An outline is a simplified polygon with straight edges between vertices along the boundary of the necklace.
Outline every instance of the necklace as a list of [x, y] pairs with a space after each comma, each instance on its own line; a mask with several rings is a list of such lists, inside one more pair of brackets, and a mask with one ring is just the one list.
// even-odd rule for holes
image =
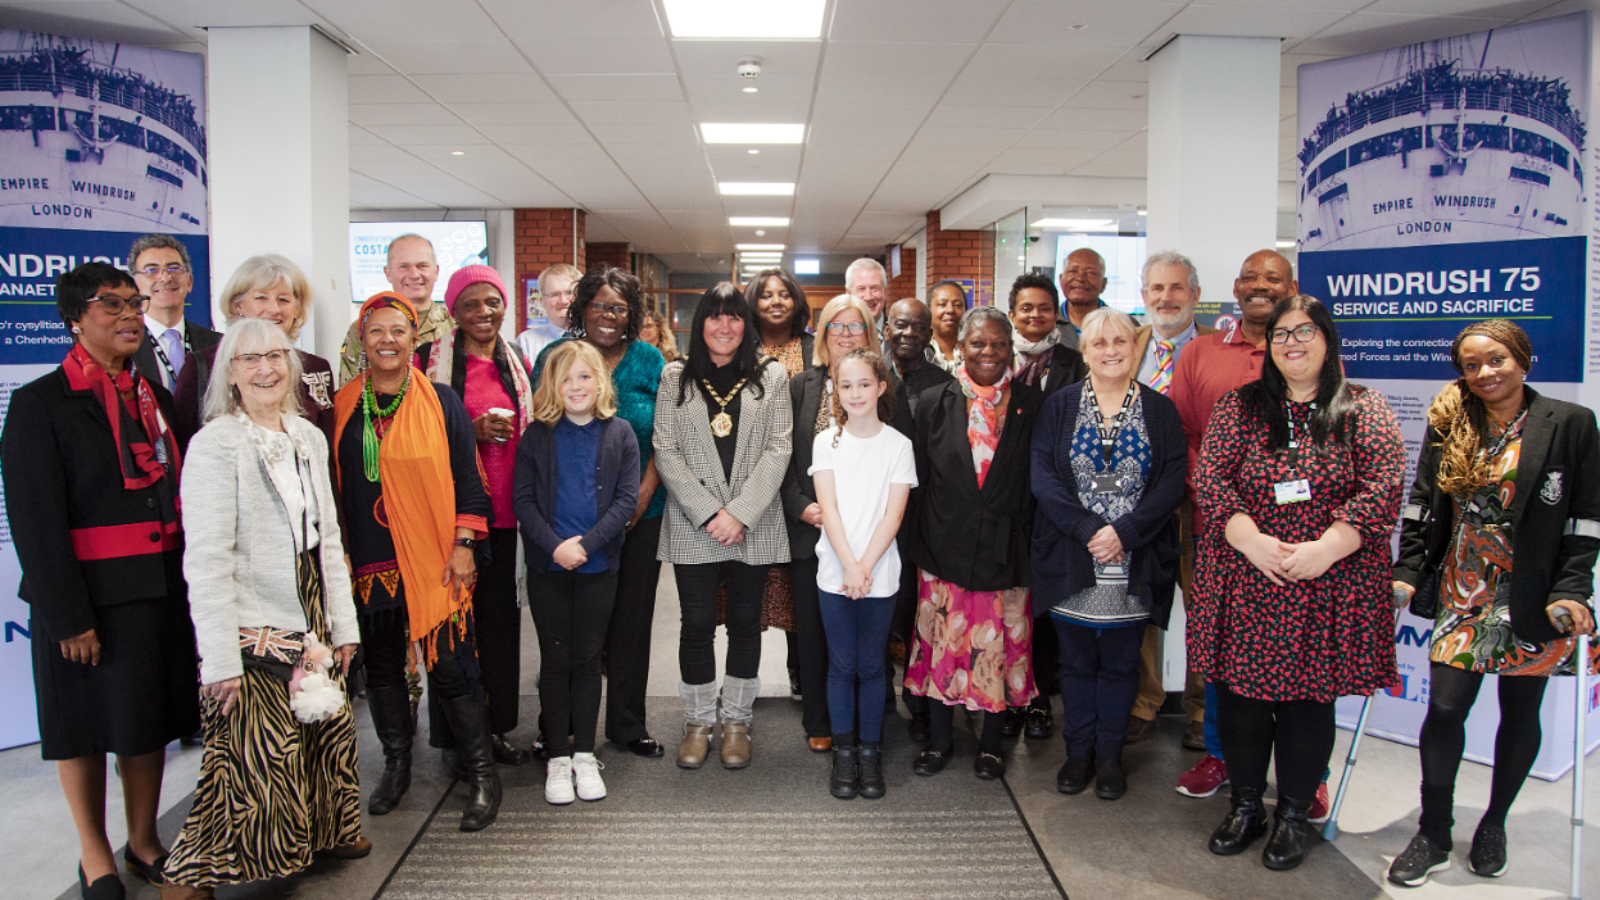
[[711, 419], [711, 429], [714, 435], [719, 438], [725, 438], [732, 433], [733, 425], [731, 417], [726, 413], [726, 407], [739, 392], [747, 381], [748, 377], [739, 380], [731, 389], [726, 397], [719, 395], [706, 379], [702, 379], [702, 385], [710, 398], [719, 405], [719, 413]]
[[377, 403], [372, 377], [369, 375], [363, 388], [362, 403], [364, 418], [362, 441], [364, 472], [365, 476], [370, 483], [380, 483], [379, 452], [380, 439], [374, 425], [374, 414], [380, 421], [390, 418], [396, 413], [404, 398], [409, 387], [410, 376], [409, 371], [395, 399], [385, 408], [380, 408]]

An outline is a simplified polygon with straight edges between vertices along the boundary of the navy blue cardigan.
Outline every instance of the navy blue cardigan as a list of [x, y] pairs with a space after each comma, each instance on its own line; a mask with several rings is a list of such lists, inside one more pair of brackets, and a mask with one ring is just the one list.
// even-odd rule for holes
[[[640, 478], [639, 447], [632, 426], [618, 415], [604, 420], [596, 464], [596, 500], [598, 516], [595, 526], [579, 541], [588, 554], [604, 546], [608, 572], [618, 571], [626, 526], [636, 510]], [[558, 461], [554, 428], [535, 421], [525, 430], [518, 445], [514, 472], [513, 509], [523, 537], [526, 563], [531, 573], [547, 571], [554, 551], [562, 541], [549, 525], [555, 518]]]
[[1081, 504], [1071, 466], [1071, 447], [1084, 389], [1079, 384], [1065, 387], [1046, 398], [1032, 440], [1031, 486], [1037, 502], [1032, 541], [1032, 590], [1034, 615], [1041, 615], [1058, 602], [1094, 584], [1094, 562], [1085, 545], [1108, 523], [1116, 530], [1125, 552], [1131, 554], [1130, 586], [1152, 599], [1152, 622], [1165, 629], [1169, 622], [1179, 551], [1175, 513], [1184, 496], [1188, 446], [1176, 406], [1167, 397], [1141, 384], [1140, 395], [1153, 458], [1139, 505], [1126, 516], [1110, 523]]

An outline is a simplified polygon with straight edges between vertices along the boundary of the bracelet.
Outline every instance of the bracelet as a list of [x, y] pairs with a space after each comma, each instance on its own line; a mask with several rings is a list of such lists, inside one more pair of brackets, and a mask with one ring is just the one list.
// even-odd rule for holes
[[477, 545], [477, 540], [473, 538], [456, 538], [454, 541], [454, 546], [472, 549]]

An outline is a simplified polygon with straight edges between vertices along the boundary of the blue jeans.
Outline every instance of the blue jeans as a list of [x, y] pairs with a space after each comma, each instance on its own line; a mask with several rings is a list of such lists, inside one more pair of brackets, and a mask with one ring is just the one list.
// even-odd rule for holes
[[1214, 683], [1208, 680], [1205, 684], [1206, 705], [1203, 722], [1204, 740], [1207, 754], [1219, 759], [1225, 759], [1223, 752], [1217, 724], [1217, 693]]
[[885, 652], [896, 603], [896, 597], [871, 597], [854, 600], [818, 589], [818, 593], [828, 652], [827, 700], [830, 720], [834, 733], [845, 734], [856, 730], [856, 713], [859, 699], [860, 718], [858, 735], [861, 741], [878, 742], [881, 736], [887, 678]]

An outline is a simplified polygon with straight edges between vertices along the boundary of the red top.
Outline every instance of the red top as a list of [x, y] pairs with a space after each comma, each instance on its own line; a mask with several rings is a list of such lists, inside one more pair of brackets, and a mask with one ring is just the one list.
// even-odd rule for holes
[[[515, 528], [516, 521], [512, 508], [514, 465], [521, 431], [514, 427], [513, 436], [504, 443], [478, 443], [477, 448], [485, 478], [485, 487], [490, 499], [493, 515], [491, 524], [497, 528]], [[464, 386], [464, 402], [470, 418], [476, 420], [493, 408], [517, 410], [517, 405], [506, 392], [493, 360], [466, 354], [467, 371]]]
[[[1225, 394], [1260, 378], [1266, 355], [1265, 343], [1259, 348], [1250, 343], [1237, 327], [1225, 332], [1198, 336], [1188, 342], [1179, 354], [1168, 396], [1176, 405], [1183, 424], [1188, 447], [1187, 486], [1191, 497], [1196, 495], [1195, 477], [1201, 448], [1213, 410]], [[1197, 510], [1193, 535], [1203, 534]]]

